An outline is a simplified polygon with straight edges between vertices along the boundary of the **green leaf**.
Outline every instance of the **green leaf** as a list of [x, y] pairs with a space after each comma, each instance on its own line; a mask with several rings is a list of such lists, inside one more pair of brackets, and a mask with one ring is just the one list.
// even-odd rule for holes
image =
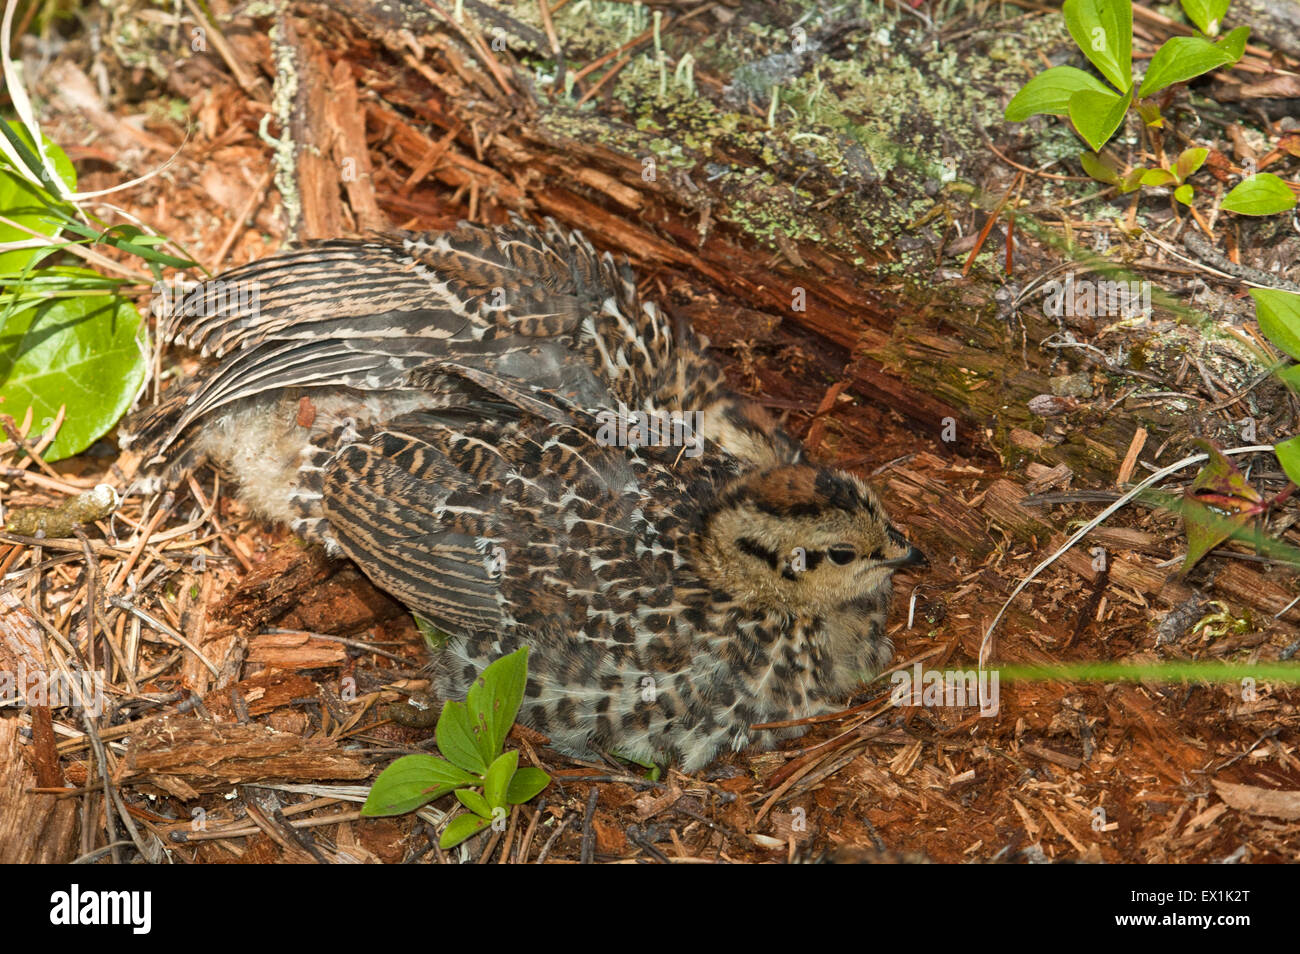
[[120, 224], [112, 227], [107, 231], [121, 231], [126, 233], [134, 244], [151, 247], [161, 245], [167, 241], [166, 237], [147, 233], [138, 227], [133, 225]]
[[1172, 173], [1165, 169], [1159, 168], [1146, 169], [1141, 177], [1141, 181], [1143, 185], [1154, 187], [1160, 187], [1175, 182], [1175, 177]]
[[1257, 507], [1263, 503], [1263, 498], [1247, 481], [1245, 476], [1237, 466], [1212, 443], [1202, 438], [1192, 442], [1209, 456], [1209, 460], [1194, 480], [1190, 488], [1193, 493], [1216, 495], [1223, 502], [1231, 501], [1234, 507]]
[[456, 786], [481, 784], [481, 778], [453, 764], [445, 759], [434, 756], [419, 754], [403, 758], [420, 758], [423, 768], [438, 785], [452, 785]]
[[522, 804], [528, 802], [542, 791], [550, 782], [550, 776], [541, 769], [533, 767], [526, 767], [517, 770], [509, 783], [506, 793], [506, 801], [510, 804]]
[[[128, 227], [119, 226], [105, 230], [94, 229], [75, 221], [68, 221], [63, 226], [66, 230], [91, 242], [100, 243], [128, 252], [146, 261], [179, 268], [191, 268], [197, 266], [193, 261], [157, 251], [150, 246], [156, 242], [143, 243], [134, 237], [124, 237], [116, 233]], [[137, 232], [134, 226], [129, 226]]]
[[1140, 117], [1146, 126], [1150, 128], [1164, 128], [1163, 118], [1158, 104], [1152, 101], [1141, 101], [1137, 103], [1136, 108]]
[[1137, 167], [1129, 172], [1121, 178], [1120, 187], [1121, 192], [1126, 194], [1134, 191], [1140, 187], [1142, 178], [1148, 170], [1142, 167]]
[[1269, 341], [1292, 358], [1300, 361], [1300, 295], [1274, 289], [1251, 289], [1250, 293], [1256, 304], [1256, 315], [1261, 330]]
[[657, 772], [659, 767], [647, 756], [638, 756], [620, 751], [610, 752], [618, 759], [651, 771]]
[[[53, 199], [49, 194], [15, 172], [6, 167], [0, 169], [0, 214], [27, 228], [54, 239], [72, 214], [70, 207]], [[43, 136], [43, 141], [56, 171], [69, 191], [76, 191], [76, 173], [70, 161], [59, 147]], [[35, 253], [34, 249], [17, 249], [0, 254], [0, 272], [20, 272]], [[33, 236], [0, 222], [0, 243], [31, 240]], [[33, 149], [31, 136], [23, 126], [14, 120], [7, 124], [17, 139]]]
[[522, 648], [493, 662], [478, 676], [468, 693], [467, 702], [476, 731], [479, 747], [487, 764], [501, 752], [506, 736], [514, 722], [523, 699], [527, 678], [528, 648]]
[[135, 284], [133, 279], [104, 276], [78, 267], [53, 265], [32, 272], [25, 276], [20, 272], [0, 272], [0, 285], [4, 286], [4, 297], [16, 291], [27, 291], [47, 297], [62, 293], [92, 291], [114, 291], [126, 284]]
[[1300, 437], [1294, 437], [1275, 445], [1274, 450], [1278, 460], [1288, 478], [1292, 483], [1300, 485]]
[[[0, 301], [0, 410], [21, 420], [30, 405], [38, 434], [54, 421], [60, 407], [66, 405], [65, 420], [44, 458], [54, 461], [79, 453], [108, 431], [129, 408], [144, 380], [146, 366], [144, 322], [132, 304], [121, 297], [103, 295], [84, 295], [76, 297], [53, 298], [9, 312]], [[74, 270], [87, 277], [97, 277], [94, 272]]]
[[1180, 0], [1181, 5], [1188, 18], [1203, 32], [1211, 36], [1217, 36], [1222, 19], [1230, 4], [1230, 0]]
[[1294, 393], [1300, 396], [1300, 364], [1292, 364], [1275, 372], [1277, 377]]
[[1196, 442], [1210, 458], [1186, 492], [1183, 513], [1188, 543], [1188, 552], [1181, 570], [1185, 573], [1197, 564], [1208, 552], [1228, 538], [1237, 536], [1266, 509], [1266, 504], [1257, 490], [1249, 485], [1241, 471], [1215, 446], [1202, 439]]
[[1251, 513], [1238, 513], [1229, 515], [1223, 510], [1189, 499], [1182, 508], [1188, 545], [1188, 550], [1180, 572], [1187, 573], [1213, 549], [1228, 539], [1240, 537], [1257, 514]]
[[429, 650], [433, 652], [440, 651], [450, 638], [449, 634], [440, 630], [433, 624], [417, 614], [413, 614], [413, 619]]
[[45, 193], [52, 199], [57, 198], [57, 184], [67, 188], [70, 182], [75, 184], [75, 172], [66, 156], [59, 147], [42, 134], [43, 151], [48, 158], [60, 183], [51, 180], [46, 166], [36, 149], [34, 140], [28, 128], [18, 121], [9, 121], [0, 126], [0, 132], [9, 143], [25, 168], [10, 166], [7, 154], [0, 161], [4, 168], [30, 182], [31, 175], [39, 179], [39, 185], [33, 184], [36, 189]]
[[1281, 178], [1271, 173], [1258, 173], [1242, 180], [1225, 196], [1221, 204], [1221, 209], [1247, 215], [1268, 215], [1286, 211], [1297, 206], [1296, 196]]
[[468, 708], [465, 703], [448, 700], [445, 704], [435, 730], [436, 740], [441, 753], [460, 768], [480, 776], [487, 770], [488, 762], [484, 758], [478, 745]]
[[1012, 122], [1020, 122], [1034, 115], [1040, 114], [1067, 115], [1070, 97], [1077, 92], [1085, 90], [1101, 93], [1114, 93], [1090, 74], [1071, 66], [1056, 66], [1036, 75], [1012, 98], [1005, 111], [1005, 118]]
[[465, 807], [479, 816], [491, 820], [492, 816], [492, 807], [481, 794], [471, 789], [460, 788], [455, 790], [455, 796]]
[[1150, 96], [1174, 84], [1186, 81], [1220, 67], [1234, 63], [1240, 58], [1240, 54], [1234, 57], [1231, 48], [1225, 46], [1230, 37], [1217, 45], [1201, 37], [1172, 37], [1159, 48], [1152, 58], [1138, 92], [1139, 97]]
[[1130, 0], [1065, 0], [1063, 11], [1069, 32], [1083, 53], [1119, 91], [1128, 92], [1132, 85], [1131, 65], [1132, 9]]
[[1122, 182], [1117, 169], [1107, 158], [1095, 153], [1085, 152], [1080, 155], [1080, 162], [1085, 172], [1094, 179], [1104, 183], [1117, 186]]
[[1172, 170], [1177, 181], [1181, 183], [1198, 170], [1203, 164], [1208, 156], [1208, 149], [1201, 147], [1186, 149], [1181, 153]]
[[506, 795], [509, 784], [516, 771], [519, 753], [514, 750], [502, 753], [492, 764], [484, 777], [483, 787], [485, 800], [492, 808], [503, 807], [506, 803]]
[[1241, 59], [1245, 51], [1245, 47], [1250, 33], [1250, 26], [1240, 26], [1229, 32], [1217, 45], [1231, 58], [1230, 62], [1234, 64]]
[[478, 780], [442, 759], [429, 755], [417, 754], [399, 758], [386, 768], [375, 781], [361, 811], [361, 815], [370, 817], [402, 814], [416, 809], [462, 784], [476, 784]]
[[1194, 189], [1192, 185], [1185, 183], [1175, 189], [1173, 195], [1176, 200], [1185, 205], [1190, 206], [1194, 193]]
[[486, 828], [491, 823], [490, 819], [486, 819], [473, 814], [467, 815], [461, 814], [451, 820], [440, 837], [439, 844], [441, 849], [446, 850], [452, 848]]
[[1098, 152], [1121, 125], [1129, 104], [1129, 98], [1109, 91], [1099, 93], [1089, 90], [1073, 93], [1069, 102], [1069, 116], [1076, 129], [1094, 152]]

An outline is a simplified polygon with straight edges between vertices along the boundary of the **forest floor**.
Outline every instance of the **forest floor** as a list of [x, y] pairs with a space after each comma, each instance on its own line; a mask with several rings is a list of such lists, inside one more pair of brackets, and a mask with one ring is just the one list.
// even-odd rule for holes
[[[76, 658], [108, 673], [109, 712], [96, 722], [38, 705], [0, 722], [0, 818], [0, 858], [159, 855], [190, 863], [306, 861], [661, 862], [909, 861], [1268, 862], [1300, 860], [1300, 693], [1278, 682], [1014, 680], [1000, 683], [996, 715], [972, 705], [894, 704], [890, 674], [975, 669], [983, 646], [997, 663], [1190, 660], [1253, 663], [1290, 659], [1300, 645], [1297, 574], [1235, 542], [1221, 545], [1187, 576], [1177, 573], [1188, 545], [1181, 517], [1150, 504], [1125, 507], [1018, 595], [986, 645], [986, 633], [1019, 582], [1130, 482], [1139, 456], [1162, 467], [1178, 457], [1138, 441], [1110, 449], [1118, 464], [1102, 484], [1030, 460], [1056, 424], [998, 431], [955, 444], [835, 375], [836, 348], [798, 324], [768, 325], [760, 335], [706, 315], [710, 281], [676, 263], [637, 262], [643, 293], [698, 318], [733, 386], [769, 407], [817, 461], [862, 473], [879, 488], [895, 521], [932, 559], [928, 570], [898, 576], [891, 626], [894, 666], [801, 739], [771, 752], [735, 752], [695, 776], [669, 768], [653, 781], [641, 766], [579, 763], [552, 752], [538, 734], [517, 728], [511, 738], [554, 782], [534, 803], [516, 807], [505, 828], [445, 854], [435, 846], [446, 798], [415, 816], [363, 821], [357, 812], [376, 773], [400, 754], [433, 748], [429, 733], [392, 723], [385, 708], [427, 687], [426, 648], [409, 615], [347, 563], [331, 563], [286, 532], [251, 519], [220, 475], [203, 469], [168, 494], [127, 496], [118, 514], [81, 538], [35, 545], [0, 533], [0, 656], [6, 662]], [[132, 102], [109, 102], [76, 43], [45, 63], [38, 83], [44, 131], [77, 162], [82, 189], [104, 188], [173, 160], [161, 176], [112, 200], [217, 272], [276, 251], [289, 238], [272, 175], [274, 146], [257, 133], [267, 107], [218, 59], [163, 81], [147, 63], [116, 67], [115, 85], [135, 90]], [[459, 188], [402, 160], [402, 133], [379, 121], [388, 81], [353, 40], [351, 108], [364, 140], [374, 205], [354, 203], [340, 229], [359, 229], [376, 214], [389, 226], [436, 231], [463, 219], [504, 222], [508, 208], [477, 187], [471, 159]], [[138, 465], [107, 440], [81, 456], [46, 466], [0, 444], [5, 508], [54, 503], [102, 482], [129, 487]], [[1180, 379], [1195, 432], [1220, 439], [1248, 407], [1214, 407], [1251, 382], [1235, 359], [1215, 368], [1184, 360]], [[1059, 259], [1055, 249], [1021, 234], [1014, 264], [1019, 274], [1041, 274]], [[1125, 414], [1123, 386], [1094, 370], [1078, 398]], [[1257, 455], [1252, 481], [1275, 492], [1287, 484], [1269, 455]], [[1240, 305], [1243, 289], [1207, 273], [1200, 294]], [[1260, 413], [1278, 433], [1295, 433], [1293, 406], [1279, 402]], [[168, 350], [160, 360], [169, 378], [194, 372], [199, 356]], [[1270, 534], [1299, 543], [1294, 505], [1271, 518]], [[1003, 164], [985, 191], [1001, 195], [1021, 173]], [[974, 242], [947, 249], [945, 265], [956, 275]], [[252, 44], [260, 77], [271, 72], [269, 46]], [[387, 119], [421, 130], [420, 116], [394, 108]], [[1006, 323], [1007, 361], [1022, 347], [1014, 322]], [[988, 216], [972, 209], [962, 235], [975, 236]], [[97, 602], [96, 640], [86, 640], [86, 606]], [[1276, 166], [1297, 178], [1300, 148]]]

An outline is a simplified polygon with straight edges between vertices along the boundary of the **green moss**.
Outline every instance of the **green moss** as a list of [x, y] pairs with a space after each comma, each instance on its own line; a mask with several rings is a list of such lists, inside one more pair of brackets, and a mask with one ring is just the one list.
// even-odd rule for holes
[[[619, 152], [650, 156], [699, 185], [708, 180], [722, 201], [713, 207], [714, 220], [735, 227], [760, 245], [775, 247], [777, 237], [818, 244], [863, 268], [881, 258], [880, 275], [915, 280], [934, 266], [937, 229], [925, 220], [938, 203], [963, 204], [975, 190], [960, 181], [976, 173], [960, 166], [965, 155], [984, 155], [981, 131], [1001, 125], [1002, 91], [1016, 88], [1042, 67], [1032, 51], [1073, 49], [1059, 17], [1026, 16], [1012, 29], [998, 28], [971, 35], [961, 45], [936, 49], [917, 24], [868, 2], [856, 14], [824, 10], [811, 0], [781, 7], [804, 32], [810, 47], [796, 51], [790, 27], [742, 6], [729, 26], [702, 37], [685, 29], [663, 33], [663, 61], [649, 42], [625, 64], [607, 88], [616, 121], [594, 117], [595, 107], [553, 107], [542, 123], [558, 135], [608, 144]], [[555, 26], [573, 72], [648, 28], [653, 18], [644, 6], [600, 0], [574, 0], [556, 13]], [[1051, 123], [1042, 161], [1078, 154], [1078, 141], [1065, 123]], [[542, 29], [536, 5], [488, 1], [525, 24]], [[836, 34], [833, 48], [823, 50], [816, 43], [850, 15], [865, 17], [862, 26]], [[674, 73], [687, 52], [696, 66], [694, 87]], [[989, 23], [1007, 18], [1007, 10], [996, 4], [984, 14]], [[775, 90], [779, 103], [769, 129], [768, 111]]]

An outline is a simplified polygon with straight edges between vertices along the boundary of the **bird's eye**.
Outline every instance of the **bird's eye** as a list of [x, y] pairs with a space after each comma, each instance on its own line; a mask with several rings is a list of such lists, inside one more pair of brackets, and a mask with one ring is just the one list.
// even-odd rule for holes
[[838, 565], [846, 565], [854, 561], [857, 555], [854, 547], [846, 544], [838, 544], [828, 548], [828, 554], [831, 561]]

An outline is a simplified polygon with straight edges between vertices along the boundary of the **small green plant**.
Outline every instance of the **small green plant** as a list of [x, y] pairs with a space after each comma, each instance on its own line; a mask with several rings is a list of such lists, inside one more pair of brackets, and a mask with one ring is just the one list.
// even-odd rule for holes
[[[1032, 78], [1013, 98], [1005, 111], [1006, 120], [1018, 122], [1038, 114], [1067, 115], [1080, 135], [1096, 154], [1112, 136], [1133, 106], [1149, 127], [1162, 123], [1159, 105], [1150, 97], [1174, 85], [1237, 62], [1243, 54], [1250, 28], [1240, 26], [1215, 43], [1206, 36], [1174, 37], [1165, 42], [1153, 56], [1140, 85], [1135, 88], [1132, 73], [1132, 0], [1066, 0], [1062, 10], [1070, 33], [1084, 55], [1112, 85], [1107, 85], [1083, 70], [1068, 66], [1052, 67]], [[1226, 1], [1212, 4], [1190, 0], [1181, 0], [1190, 18], [1209, 35], [1217, 34], [1219, 18], [1209, 8], [1227, 7]]]
[[[1087, 174], [1126, 193], [1147, 187], [1174, 186], [1174, 199], [1190, 207], [1195, 189], [1185, 180], [1203, 164], [1209, 151], [1199, 147], [1188, 148], [1172, 163], [1123, 171], [1102, 150], [1132, 110], [1136, 112], [1151, 135], [1157, 157], [1163, 157], [1155, 131], [1164, 127], [1164, 118], [1155, 96], [1178, 84], [1220, 68], [1235, 65], [1244, 53], [1250, 27], [1239, 26], [1214, 42], [1230, 0], [1179, 0], [1189, 19], [1200, 29], [1202, 35], [1170, 37], [1153, 55], [1141, 82], [1135, 89], [1132, 74], [1132, 0], [1067, 0], [1062, 11], [1073, 40], [1110, 85], [1082, 70], [1064, 65], [1050, 68], [1032, 78], [1009, 102], [1004, 117], [1017, 123], [1039, 114], [1067, 116], [1092, 151], [1079, 156]], [[1267, 215], [1287, 211], [1296, 205], [1296, 196], [1279, 176], [1250, 169], [1220, 203], [1223, 210], [1250, 215]]]
[[1260, 533], [1251, 531], [1277, 501], [1268, 501], [1248, 483], [1244, 474], [1223, 454], [1209, 442], [1202, 440], [1195, 442], [1210, 458], [1185, 492], [1181, 505], [1173, 509], [1182, 510], [1189, 547], [1181, 570], [1185, 573], [1196, 565], [1206, 554], [1229, 538], [1251, 537], [1256, 543], [1262, 542]]
[[[0, 163], [0, 410], [21, 420], [31, 410], [35, 432], [46, 432], [63, 407], [67, 417], [45, 456], [54, 460], [79, 452], [104, 433], [128, 409], [143, 382], [146, 368], [143, 319], [130, 303], [114, 293], [120, 282], [53, 257], [60, 251], [61, 214], [69, 213], [37, 182], [23, 175], [11, 159]], [[63, 151], [47, 140], [42, 141], [44, 155], [65, 189], [76, 190], [75, 174]], [[35, 159], [35, 142], [18, 123], [0, 123], [0, 132], [17, 157], [25, 153]]]
[[[1039, 114], [1066, 115], [1092, 151], [1081, 154], [1080, 161], [1088, 175], [1128, 193], [1142, 187], [1174, 186], [1174, 198], [1190, 207], [1194, 191], [1186, 179], [1204, 163], [1208, 150], [1196, 147], [1185, 150], [1172, 164], [1136, 168], [1123, 172], [1101, 151], [1132, 110], [1137, 112], [1156, 144], [1156, 156], [1162, 156], [1154, 131], [1165, 123], [1155, 96], [1173, 86], [1222, 67], [1234, 65], [1243, 55], [1250, 27], [1238, 27], [1214, 43], [1229, 0], [1180, 0], [1184, 10], [1203, 35], [1171, 37], [1156, 51], [1140, 84], [1135, 87], [1132, 72], [1132, 0], [1066, 0], [1062, 11], [1073, 40], [1110, 85], [1075, 67], [1054, 66], [1033, 77], [1010, 101], [1004, 115], [1008, 121], [1019, 122]], [[1223, 198], [1222, 209], [1248, 215], [1269, 215], [1295, 207], [1296, 197], [1286, 183], [1275, 175], [1251, 171]]]
[[510, 806], [530, 801], [550, 783], [550, 776], [540, 768], [518, 767], [518, 751], [503, 752], [503, 744], [522, 701], [527, 680], [527, 646], [490, 664], [473, 683], [465, 702], [446, 701], [434, 732], [441, 757], [419, 754], [400, 757], [378, 776], [362, 809], [362, 816], [378, 817], [408, 813], [450, 792], [470, 811], [452, 819], [440, 837], [440, 846], [447, 850], [491, 825], [504, 823]]
[[1129, 193], [1144, 185], [1158, 187], [1171, 185], [1175, 186], [1173, 194], [1176, 200], [1190, 206], [1194, 191], [1192, 185], [1185, 181], [1202, 166], [1208, 155], [1208, 148], [1194, 147], [1183, 151], [1173, 163], [1167, 166], [1137, 167], [1121, 175], [1107, 155], [1084, 153], [1079, 158], [1086, 172], [1095, 179], [1117, 186], [1121, 193]]
[[[1195, 191], [1188, 179], [1203, 166], [1210, 152], [1205, 147], [1188, 147], [1171, 162], [1165, 162], [1158, 131], [1165, 123], [1158, 104], [1152, 97], [1173, 86], [1240, 60], [1250, 29], [1240, 26], [1215, 42], [1230, 0], [1180, 0], [1185, 13], [1202, 32], [1199, 36], [1171, 38], [1156, 51], [1140, 84], [1135, 88], [1131, 73], [1132, 7], [1130, 0], [1066, 0], [1062, 11], [1073, 40], [1111, 86], [1078, 68], [1055, 66], [1032, 78], [1007, 105], [1006, 119], [1017, 122], [1038, 114], [1066, 115], [1093, 151], [1081, 154], [1080, 163], [1089, 175], [1127, 194], [1143, 187], [1173, 187], [1173, 198], [1191, 209]], [[1206, 446], [1211, 461], [1201, 470], [1180, 507], [1186, 519], [1189, 547], [1183, 570], [1189, 569], [1227, 538], [1247, 535], [1250, 526], [1291, 495], [1294, 485], [1272, 500], [1265, 500], [1219, 450]], [[1223, 210], [1249, 215], [1271, 215], [1295, 208], [1297, 196], [1282, 178], [1250, 168], [1219, 205]], [[1290, 357], [1300, 361], [1300, 296], [1277, 290], [1254, 289], [1258, 320], [1265, 336]], [[1158, 165], [1122, 170], [1103, 149], [1132, 108], [1143, 119]], [[1275, 452], [1292, 485], [1300, 484], [1300, 436], [1276, 444]], [[1279, 377], [1294, 391], [1300, 394], [1300, 365], [1293, 364], [1280, 370]]]

